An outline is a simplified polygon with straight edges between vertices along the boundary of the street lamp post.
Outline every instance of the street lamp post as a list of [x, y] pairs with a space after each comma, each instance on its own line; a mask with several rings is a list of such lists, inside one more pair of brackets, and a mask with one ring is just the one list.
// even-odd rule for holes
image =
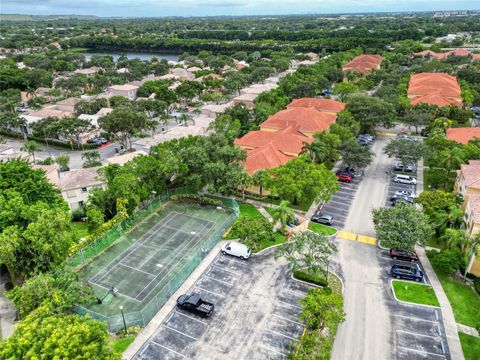
[[85, 259], [84, 255], [83, 250], [84, 245], [87, 240], [88, 239], [86, 239], [82, 237], [83, 238], [80, 238], [81, 245], [80, 250], [81, 255], [83, 264], [85, 263]]
[[119, 307], [122, 315], [123, 323], [124, 327], [125, 335], [127, 334], [127, 328], [124, 314], [123, 310], [123, 306], [121, 304]]

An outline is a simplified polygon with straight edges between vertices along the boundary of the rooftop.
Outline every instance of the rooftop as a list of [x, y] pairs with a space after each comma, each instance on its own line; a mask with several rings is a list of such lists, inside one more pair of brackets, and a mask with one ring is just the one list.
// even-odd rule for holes
[[32, 117], [43, 118], [51, 117], [62, 118], [70, 116], [73, 116], [73, 112], [63, 111], [51, 108], [45, 108], [36, 111], [30, 112], [28, 115]]
[[291, 126], [301, 133], [315, 133], [327, 130], [336, 120], [336, 114], [321, 112], [311, 107], [306, 108], [302, 107], [291, 107], [272, 115], [264, 122], [260, 124], [260, 128], [280, 129], [284, 129]]
[[258, 171], [268, 169], [275, 168], [282, 165], [286, 163], [294, 157], [285, 155], [285, 154], [278, 150], [271, 144], [268, 144], [263, 147], [251, 150], [247, 153], [247, 157], [245, 161], [245, 169], [249, 174], [253, 174]]
[[475, 224], [480, 224], [480, 194], [472, 194], [468, 196], [468, 202], [469, 206], [472, 210], [473, 220]]
[[341, 102], [329, 99], [320, 98], [299, 98], [301, 99], [296, 99], [291, 102], [286, 108], [299, 107], [313, 107], [319, 111], [334, 112], [339, 112], [345, 109], [346, 105]]
[[446, 136], [448, 139], [457, 142], [457, 143], [466, 144], [471, 140], [475, 138], [480, 138], [480, 127], [466, 127], [462, 128], [451, 128], [447, 129]]
[[358, 72], [362, 73], [366, 75], [371, 75], [371, 70], [375, 69], [379, 69], [383, 58], [381, 55], [364, 54], [359, 56], [358, 56], [343, 66], [343, 71], [351, 71]]
[[146, 155], [148, 154], [141, 150], [139, 151], [133, 152], [129, 152], [122, 155], [119, 155], [106, 159], [107, 164], [114, 164], [123, 165], [128, 162], [139, 156]]
[[66, 191], [80, 188], [85, 187], [89, 187], [103, 184], [104, 182], [101, 178], [97, 171], [100, 167], [93, 167], [91, 168], [77, 169], [65, 172], [60, 173], [60, 186], [61, 191]]
[[110, 86], [110, 90], [128, 91], [137, 90], [138, 88], [138, 86], [127, 84], [123, 84], [125, 85], [114, 85]]
[[461, 106], [462, 102], [461, 93], [461, 89], [457, 81], [456, 77], [443, 73], [420, 73], [411, 76], [408, 89], [408, 96], [412, 104], [425, 103], [440, 106], [454, 105]]

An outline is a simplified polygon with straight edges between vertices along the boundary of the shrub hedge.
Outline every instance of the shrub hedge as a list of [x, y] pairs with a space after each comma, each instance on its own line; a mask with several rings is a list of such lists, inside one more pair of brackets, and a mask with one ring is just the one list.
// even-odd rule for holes
[[296, 279], [304, 281], [315, 284], [321, 286], [327, 286], [328, 284], [327, 280], [323, 278], [316, 276], [317, 275], [312, 275], [306, 272], [301, 270], [296, 270], [293, 274]]
[[224, 204], [219, 200], [213, 199], [208, 197], [195, 194], [182, 194], [178, 195], [172, 195], [169, 200], [176, 201], [181, 201], [191, 203], [196, 203], [201, 205], [202, 206], [221, 206]]

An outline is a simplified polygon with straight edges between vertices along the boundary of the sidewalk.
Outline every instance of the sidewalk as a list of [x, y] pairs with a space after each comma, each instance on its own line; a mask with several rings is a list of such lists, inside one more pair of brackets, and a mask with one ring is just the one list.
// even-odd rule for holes
[[425, 250], [418, 245], [415, 250], [418, 255], [427, 276], [434, 290], [440, 305], [448, 344], [452, 359], [459, 360], [465, 360], [457, 330], [457, 326], [451, 306], [445, 293], [426, 255]]

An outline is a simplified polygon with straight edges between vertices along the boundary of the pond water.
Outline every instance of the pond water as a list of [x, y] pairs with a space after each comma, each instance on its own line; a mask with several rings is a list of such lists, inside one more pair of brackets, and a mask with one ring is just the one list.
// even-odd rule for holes
[[128, 59], [132, 59], [137, 58], [141, 60], [151, 60], [151, 57], [154, 56], [159, 60], [165, 59], [168, 61], [172, 60], [173, 61], [179, 61], [179, 54], [167, 53], [153, 53], [131, 52], [118, 52], [101, 51], [97, 52], [85, 52], [84, 54], [88, 62], [92, 55], [99, 55], [103, 56], [105, 55], [109, 55], [113, 57], [114, 61], [117, 61], [121, 54], [124, 53]]

